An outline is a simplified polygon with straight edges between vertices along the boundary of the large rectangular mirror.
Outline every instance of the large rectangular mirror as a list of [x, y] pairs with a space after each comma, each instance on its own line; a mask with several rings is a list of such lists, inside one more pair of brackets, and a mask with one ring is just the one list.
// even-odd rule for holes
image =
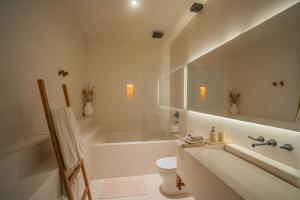
[[188, 64], [187, 103], [188, 110], [200, 112], [268, 125], [287, 129], [300, 130], [300, 114], [296, 115], [299, 110], [300, 86], [300, 4], [297, 4], [227, 43]]
[[173, 71], [169, 74], [159, 79], [159, 106], [162, 107], [180, 109], [184, 109], [184, 66], [182, 66]]

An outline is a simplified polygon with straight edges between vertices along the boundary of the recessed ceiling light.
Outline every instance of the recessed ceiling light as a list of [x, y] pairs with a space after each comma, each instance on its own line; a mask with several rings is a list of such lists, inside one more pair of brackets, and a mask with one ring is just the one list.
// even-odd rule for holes
[[136, 0], [131, 0], [130, 4], [134, 7], [138, 5], [138, 1]]

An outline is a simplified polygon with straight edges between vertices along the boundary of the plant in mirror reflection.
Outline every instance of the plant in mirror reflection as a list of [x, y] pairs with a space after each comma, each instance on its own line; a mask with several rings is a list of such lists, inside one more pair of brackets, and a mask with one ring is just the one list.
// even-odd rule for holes
[[229, 90], [229, 95], [231, 106], [229, 112], [231, 114], [239, 114], [238, 102], [241, 95], [240, 93], [233, 90]]
[[239, 99], [241, 96], [241, 94], [240, 93], [233, 90], [229, 90], [229, 95], [230, 103], [233, 104], [238, 104]]

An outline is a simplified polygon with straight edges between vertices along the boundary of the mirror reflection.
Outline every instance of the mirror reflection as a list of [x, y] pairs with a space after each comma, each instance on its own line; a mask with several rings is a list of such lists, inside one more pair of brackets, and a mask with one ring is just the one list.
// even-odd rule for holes
[[188, 64], [188, 69], [187, 108], [189, 110], [233, 118], [291, 129], [295, 129], [300, 120], [299, 118], [297, 123], [297, 110], [299, 109], [300, 85], [300, 6], [298, 5], [289, 9], [254, 28], [231, 41]]

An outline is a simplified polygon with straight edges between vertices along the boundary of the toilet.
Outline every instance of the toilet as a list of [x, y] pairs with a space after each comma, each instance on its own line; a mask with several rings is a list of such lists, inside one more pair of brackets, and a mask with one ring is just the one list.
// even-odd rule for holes
[[160, 176], [162, 177], [163, 181], [160, 187], [160, 192], [164, 195], [168, 197], [173, 196], [179, 197], [183, 196], [187, 196], [189, 193], [185, 187], [183, 186], [180, 191], [176, 186], [177, 171], [176, 173], [177, 165], [177, 158], [175, 157], [165, 157], [157, 160], [156, 163], [157, 169]]

